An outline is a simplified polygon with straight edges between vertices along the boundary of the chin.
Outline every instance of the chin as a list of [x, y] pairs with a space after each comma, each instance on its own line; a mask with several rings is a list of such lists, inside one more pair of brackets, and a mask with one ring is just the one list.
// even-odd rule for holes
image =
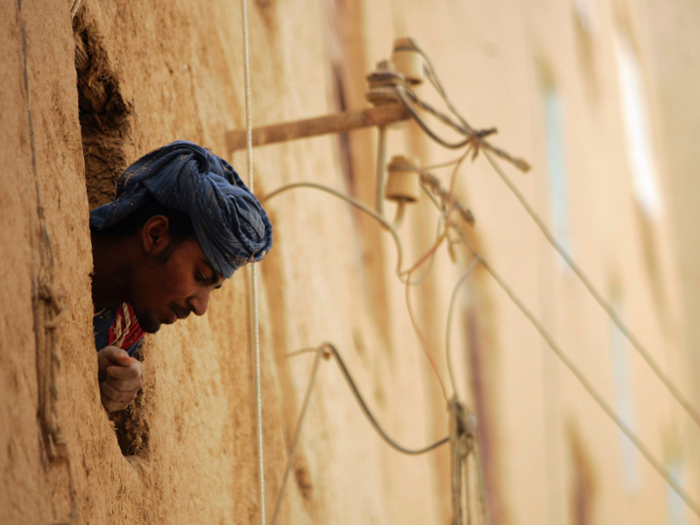
[[156, 319], [151, 315], [147, 314], [141, 314], [137, 313], [136, 315], [140, 326], [143, 331], [150, 334], [154, 334], [159, 330], [161, 326], [161, 322]]

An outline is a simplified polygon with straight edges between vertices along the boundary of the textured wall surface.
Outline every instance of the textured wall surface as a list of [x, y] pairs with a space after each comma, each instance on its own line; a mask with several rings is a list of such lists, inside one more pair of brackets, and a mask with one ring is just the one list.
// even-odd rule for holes
[[[72, 21], [67, 0], [0, 2], [0, 155], [6, 166], [0, 173], [0, 334], [0, 524], [65, 522], [71, 509], [67, 464], [50, 460], [38, 415], [48, 368], [40, 350], [48, 333], [40, 289], [53, 282], [68, 313], [54, 332], [61, 358], [55, 381], [56, 421], [69, 448], [79, 523], [256, 523], [259, 512], [248, 272], [242, 269], [212, 297], [207, 315], [164, 328], [144, 343], [145, 388], [125, 421], [110, 421], [100, 403], [91, 323], [89, 209], [108, 200], [119, 171], [148, 151], [178, 138], [194, 141], [229, 159], [243, 176], [246, 172], [246, 154], [226, 152], [225, 131], [244, 127], [243, 50], [240, 2], [85, 0]], [[633, 34], [643, 69], [654, 45], [643, 2], [599, 2], [588, 19], [586, 2], [466, 2], [299, 0], [250, 0], [253, 119], [259, 125], [366, 107], [364, 75], [390, 53], [394, 36], [414, 35], [432, 58], [455, 104], [477, 128], [499, 127], [494, 142], [534, 165], [527, 176], [506, 168], [528, 200], [549, 221], [545, 94], [554, 87], [561, 94], [572, 251], [606, 297], [617, 300], [626, 320], [683, 390], [689, 385], [680, 284], [666, 215], [650, 225], [634, 199], [622, 125], [613, 38], [621, 29]], [[263, 393], [268, 519], [272, 515], [313, 359], [311, 353], [289, 358], [284, 354], [330, 341], [339, 349], [373, 411], [391, 436], [411, 448], [443, 438], [449, 429], [445, 398], [408, 319], [405, 287], [395, 278], [396, 254], [390, 238], [375, 223], [329, 195], [301, 188], [278, 196], [265, 205], [275, 226], [275, 247], [259, 268]], [[451, 336], [459, 396], [478, 412], [488, 506], [492, 523], [666, 523], [669, 501], [664, 482], [632, 449], [632, 483], [619, 432], [550, 353], [533, 328], [483, 270], [477, 270], [460, 297]], [[419, 458], [399, 455], [378, 438], [363, 416], [334, 362], [322, 362], [281, 510], [280, 523], [450, 524], [450, 467], [447, 447]], [[461, 170], [456, 191], [477, 216], [473, 240], [612, 405], [617, 402], [612, 324], [561, 262], [482, 157]], [[255, 149], [255, 191], [261, 196], [286, 183], [304, 181], [326, 184], [373, 203], [376, 129]], [[698, 493], [698, 432], [629, 347], [625, 347], [636, 431], [668, 466], [681, 466], [682, 482]], [[445, 381], [445, 325], [451, 289], [470, 259], [460, 251], [455, 264], [441, 246], [428, 279], [410, 292], [417, 323]], [[407, 261], [417, 259], [434, 241], [437, 216], [425, 199], [410, 209], [401, 231]], [[453, 155], [430, 142], [413, 123], [390, 129], [389, 152], [408, 153], [425, 166], [451, 159]], [[652, 69], [644, 69], [654, 125], [661, 94]]]

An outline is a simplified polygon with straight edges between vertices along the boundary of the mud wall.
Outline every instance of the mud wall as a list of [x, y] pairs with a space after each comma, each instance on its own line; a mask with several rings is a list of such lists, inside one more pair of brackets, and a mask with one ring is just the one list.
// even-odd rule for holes
[[[68, 313], [56, 331], [62, 361], [55, 382], [57, 422], [68, 446], [76, 490], [78, 523], [250, 523], [259, 514], [249, 334], [249, 287], [242, 271], [212, 300], [208, 315], [148, 338], [142, 356], [147, 372], [143, 395], [130, 416], [121, 448], [112, 424], [100, 406], [91, 329], [89, 209], [110, 199], [111, 186], [120, 170], [147, 151], [177, 138], [191, 140], [225, 156], [224, 131], [242, 127], [242, 47], [240, 5], [214, 2], [205, 6], [195, 2], [136, 4], [86, 1], [72, 21], [66, 3], [2, 5], [8, 52], [3, 55], [3, 155], [12, 165], [3, 174], [3, 197], [3, 248], [3, 267], [12, 278], [3, 282], [4, 296], [15, 298], [2, 309], [3, 386], [2, 523], [66, 521], [71, 507], [67, 464], [49, 462], [37, 416], [44, 373], [34, 334], [45, 331], [38, 291], [44, 282], [53, 282]], [[391, 333], [370, 320], [371, 288], [362, 281], [362, 256], [383, 250], [376, 233], [367, 246], [346, 208], [320, 195], [283, 196], [271, 211], [277, 230], [277, 245], [261, 277], [262, 342], [264, 354], [264, 394], [268, 502], [274, 501], [311, 362], [304, 357], [286, 361], [284, 353], [330, 340], [340, 348], [381, 418], [399, 409], [403, 415], [384, 419], [390, 431], [413, 447], [444, 434], [447, 420], [424, 408], [437, 387], [419, 373], [423, 364], [417, 348], [391, 350]], [[389, 456], [367, 425], [335, 368], [324, 366], [314, 398], [281, 517], [286, 522], [387, 522], [389, 514], [409, 516], [417, 522], [429, 522], [445, 510], [425, 495], [446, 484], [445, 454], [404, 462]], [[324, 5], [259, 2], [251, 4], [252, 61], [255, 70], [253, 103], [256, 121], [269, 122], [325, 113], [333, 106]], [[334, 139], [326, 138], [256, 154], [257, 193], [303, 178], [337, 186], [340, 182]], [[42, 214], [54, 263], [42, 257]], [[385, 506], [385, 493], [402, 493], [394, 506]], [[244, 174], [244, 159], [233, 158]]]
[[[0, 173], [0, 266], [4, 275], [0, 308], [0, 393], [0, 523], [51, 523], [67, 521], [72, 506], [67, 463], [51, 460], [40, 415], [52, 361], [41, 350], [54, 334], [61, 363], [55, 374], [55, 420], [69, 448], [79, 523], [254, 523], [259, 516], [248, 278], [242, 270], [212, 297], [207, 315], [165, 328], [142, 345], [147, 384], [125, 421], [110, 421], [100, 404], [91, 327], [89, 209], [110, 199], [114, 180], [124, 167], [152, 149], [175, 139], [192, 140], [231, 160], [241, 174], [246, 174], [245, 154], [225, 151], [225, 131], [243, 128], [243, 46], [238, 2], [84, 0], [73, 20], [67, 1], [23, 2], [0, 5], [4, 52], [0, 58], [0, 149], [8, 167]], [[689, 374], [682, 351], [678, 290], [665, 219], [651, 227], [664, 254], [650, 275], [644, 238], [648, 231], [633, 197], [625, 155], [612, 40], [624, 10], [643, 50], [649, 45], [641, 4], [600, 3], [595, 37], [585, 33], [578, 12], [558, 2], [488, 5], [416, 1], [369, 2], [256, 0], [250, 7], [254, 123], [265, 124], [364, 107], [364, 74], [389, 54], [394, 36], [415, 35], [430, 54], [457, 106], [479, 127], [499, 126], [498, 144], [534, 163], [529, 176], [512, 173], [522, 191], [549, 221], [546, 131], [541, 89], [543, 69], [556, 81], [567, 102], [565, 126], [572, 236], [577, 258], [607, 295], [621, 287], [628, 319], [682, 386]], [[259, 268], [267, 511], [271, 517], [312, 363], [311, 354], [288, 358], [284, 354], [329, 340], [338, 347], [377, 417], [395, 439], [415, 448], [445, 436], [448, 422], [442, 391], [410, 326], [403, 286], [393, 277], [396, 255], [390, 239], [373, 222], [326, 195], [307, 189], [282, 194], [267, 205], [276, 230], [275, 247]], [[476, 272], [460, 302], [452, 339], [460, 394], [479, 414], [490, 523], [661, 523], [665, 520], [666, 488], [639, 457], [637, 486], [626, 486], [624, 449], [616, 430], [552, 358], [533, 329], [483, 271]], [[423, 457], [404, 457], [389, 449], [368, 426], [334, 363], [323, 362], [281, 511], [280, 523], [450, 523], [449, 458], [445, 448]], [[482, 159], [467, 166], [456, 187], [478, 217], [474, 240], [611, 402], [616, 398], [609, 322], [560, 263]], [[343, 189], [370, 204], [374, 199], [375, 129], [263, 148], [255, 151], [256, 194], [262, 195], [288, 182], [312, 181]], [[638, 409], [638, 431], [670, 465], [680, 456], [688, 469], [697, 463], [692, 430], [640, 363], [631, 359], [631, 397]], [[452, 287], [469, 260], [462, 253], [454, 265], [443, 248], [428, 279], [411, 293], [417, 319], [444, 379], [445, 315]], [[408, 259], [416, 258], [433, 241], [436, 216], [424, 201], [411, 210], [401, 231]], [[410, 154], [426, 165], [450, 159], [410, 124], [391, 130], [390, 152]], [[53, 283], [67, 312], [54, 332], [41, 291]]]

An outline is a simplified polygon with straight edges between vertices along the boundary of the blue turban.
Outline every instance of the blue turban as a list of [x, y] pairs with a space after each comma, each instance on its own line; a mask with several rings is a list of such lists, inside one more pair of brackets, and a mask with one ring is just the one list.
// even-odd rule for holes
[[242, 181], [230, 164], [202, 147], [186, 141], [176, 141], [144, 156], [124, 171], [117, 182], [117, 200], [94, 209], [90, 214], [91, 229], [100, 230], [114, 225], [145, 205], [153, 198], [164, 207], [187, 213], [190, 217], [200, 245], [213, 267], [226, 278], [230, 278], [236, 269], [251, 261], [260, 261], [272, 247], [272, 227], [266, 213], [259, 202]]

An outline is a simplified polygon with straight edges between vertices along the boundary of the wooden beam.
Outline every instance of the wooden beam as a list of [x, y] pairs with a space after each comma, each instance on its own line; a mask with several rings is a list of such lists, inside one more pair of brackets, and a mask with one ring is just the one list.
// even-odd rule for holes
[[[382, 126], [409, 119], [410, 115], [402, 104], [391, 104], [382, 106], [368, 108], [363, 110], [330, 115], [309, 119], [272, 125], [253, 129], [253, 147], [305, 138], [369, 127]], [[226, 132], [226, 141], [229, 152], [246, 148], [246, 130], [235, 130]]]

